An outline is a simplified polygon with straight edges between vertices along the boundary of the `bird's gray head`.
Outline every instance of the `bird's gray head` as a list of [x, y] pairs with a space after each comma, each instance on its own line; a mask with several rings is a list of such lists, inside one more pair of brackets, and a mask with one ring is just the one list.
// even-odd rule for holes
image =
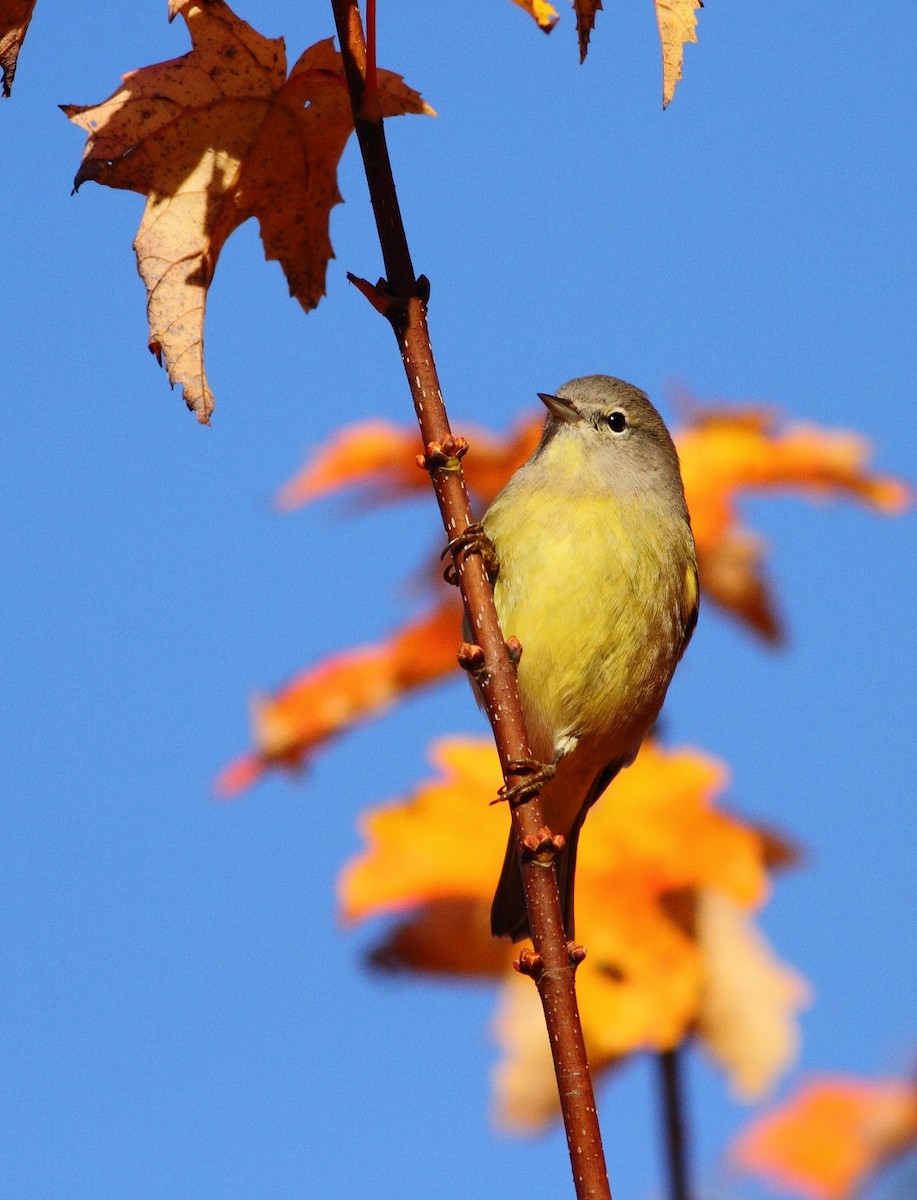
[[591, 375], [568, 381], [552, 395], [539, 393], [549, 412], [539, 452], [543, 452], [555, 438], [560, 443], [572, 435], [578, 440], [592, 464], [613, 473], [620, 483], [628, 483], [637, 489], [642, 481], [651, 485], [658, 484], [659, 479], [671, 480], [680, 493], [681, 485], [678, 455], [664, 421], [645, 393], [622, 379], [604, 375]]

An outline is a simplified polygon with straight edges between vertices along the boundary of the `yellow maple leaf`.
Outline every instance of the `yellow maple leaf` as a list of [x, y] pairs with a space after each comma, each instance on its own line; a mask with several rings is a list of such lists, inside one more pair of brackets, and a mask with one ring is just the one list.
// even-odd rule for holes
[[18, 56], [32, 16], [35, 0], [0, 0], [0, 70], [2, 70], [2, 96], [9, 97], [16, 72]]
[[[336, 179], [338, 162], [353, 126], [341, 60], [330, 39], [306, 49], [287, 76], [283, 39], [263, 38], [221, 0], [172, 3], [169, 16], [179, 12], [188, 25], [193, 49], [183, 57], [130, 72], [111, 98], [95, 106], [63, 106], [67, 116], [89, 134], [74, 188], [89, 180], [146, 194], [146, 206], [134, 244], [139, 270], [147, 289], [150, 347], [165, 364], [171, 384], [182, 386], [185, 402], [203, 424], [208, 422], [214, 403], [204, 369], [203, 332], [206, 297], [223, 245], [235, 229], [252, 216], [258, 219], [266, 257], [280, 261], [292, 294], [308, 312], [324, 294], [327, 263], [333, 254], [328, 231], [330, 211], [341, 200]], [[393, 72], [379, 71], [379, 97], [383, 116], [434, 111]]]
[[739, 1170], [761, 1176], [782, 1193], [788, 1191], [815, 1200], [852, 1200], [875, 1171], [917, 1146], [917, 1088], [913, 1081], [868, 1079], [825, 1075], [812, 1078], [785, 1102], [751, 1121], [730, 1146], [729, 1159]]
[[338, 893], [343, 920], [352, 921], [414, 907], [426, 902], [452, 898], [489, 899], [502, 862], [506, 833], [506, 818], [498, 806], [489, 805], [502, 781], [494, 745], [487, 739], [446, 738], [435, 741], [429, 757], [441, 773], [438, 778], [421, 785], [408, 800], [365, 813], [358, 824], [368, 847], [347, 865], [339, 880]]

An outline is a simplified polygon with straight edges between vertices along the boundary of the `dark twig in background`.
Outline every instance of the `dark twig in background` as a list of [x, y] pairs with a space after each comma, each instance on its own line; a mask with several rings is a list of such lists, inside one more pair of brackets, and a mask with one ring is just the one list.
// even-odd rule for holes
[[662, 1105], [662, 1122], [669, 1176], [669, 1200], [690, 1200], [688, 1177], [686, 1134], [681, 1074], [682, 1052], [678, 1047], [660, 1053], [657, 1057], [659, 1068], [660, 1089]]

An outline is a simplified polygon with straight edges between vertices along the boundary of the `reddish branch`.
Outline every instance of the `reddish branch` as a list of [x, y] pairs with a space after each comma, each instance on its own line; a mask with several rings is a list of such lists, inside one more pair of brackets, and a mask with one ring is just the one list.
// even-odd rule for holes
[[[362, 280], [353, 280], [393, 325], [421, 430], [426, 465], [450, 542], [473, 523], [460, 461], [465, 446], [451, 434], [436, 371], [426, 319], [429, 286], [424, 277], [416, 278], [399, 208], [383, 126], [372, 93], [376, 64], [368, 59], [357, 0], [331, 0], [387, 278], [374, 287]], [[512, 819], [523, 862], [523, 882], [535, 950], [521, 954], [519, 969], [533, 977], [541, 997], [552, 1052], [578, 1200], [611, 1200], [594, 1099], [574, 987], [574, 973], [584, 951], [566, 944], [555, 873], [543, 867], [551, 858], [537, 794], [512, 807]], [[475, 640], [483, 652], [483, 661], [463, 650], [482, 687], [508, 790], [527, 781], [524, 765], [530, 756], [513, 663], [499, 627], [484, 561], [480, 553], [465, 552], [454, 555], [455, 571]]]

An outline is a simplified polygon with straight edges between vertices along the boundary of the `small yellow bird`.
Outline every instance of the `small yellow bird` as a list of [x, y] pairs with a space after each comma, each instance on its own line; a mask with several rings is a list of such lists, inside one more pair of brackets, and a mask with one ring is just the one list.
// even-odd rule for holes
[[[552, 833], [565, 835], [566, 843], [556, 860], [566, 934], [573, 937], [573, 891], [577, 840], [586, 815], [619, 771], [632, 762], [659, 713], [671, 678], [696, 625], [699, 598], [696, 555], [675, 446], [663, 421], [645, 393], [618, 378], [596, 375], [571, 380], [553, 395], [539, 394], [549, 411], [541, 442], [529, 461], [516, 472], [494, 500], [481, 523], [499, 562], [494, 599], [504, 637], [516, 636], [522, 645], [518, 682], [532, 755], [557, 769], [541, 790], [542, 814]], [[516, 842], [511, 834], [491, 913], [492, 934], [517, 940], [530, 935]]]

